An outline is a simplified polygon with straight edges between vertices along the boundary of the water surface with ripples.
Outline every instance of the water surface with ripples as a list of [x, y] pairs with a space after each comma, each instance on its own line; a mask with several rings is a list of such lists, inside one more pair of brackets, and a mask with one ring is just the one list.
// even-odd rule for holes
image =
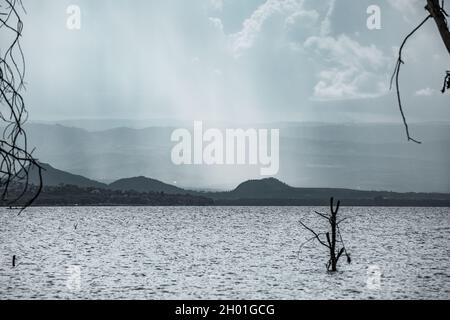
[[[0, 209], [0, 298], [9, 299], [271, 299], [450, 299], [450, 208], [341, 208], [339, 216], [348, 218], [341, 228], [348, 250], [352, 253], [353, 264], [340, 263], [340, 272], [333, 274], [326, 273], [327, 251], [315, 242], [298, 249], [311, 235], [298, 224], [299, 219], [320, 231], [327, 226], [313, 213], [316, 209], [327, 213], [328, 208], [300, 207], [70, 207], [66, 208], [30, 208], [19, 216], [16, 211]], [[373, 270], [381, 271], [381, 276], [373, 281]], [[17, 266], [12, 268], [12, 255], [17, 256]]]

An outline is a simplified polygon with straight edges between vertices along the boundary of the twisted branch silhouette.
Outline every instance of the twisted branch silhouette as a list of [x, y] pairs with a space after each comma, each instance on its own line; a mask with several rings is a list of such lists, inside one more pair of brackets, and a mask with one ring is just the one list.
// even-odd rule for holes
[[[20, 41], [23, 29], [23, 24], [20, 12], [26, 13], [21, 0], [0, 0], [0, 31], [4, 37], [10, 41], [6, 51], [2, 53], [0, 47], [0, 120], [4, 125], [0, 140], [0, 191], [3, 202], [10, 206], [17, 204], [21, 207], [19, 214], [36, 200], [42, 189], [42, 168], [36, 158], [32, 155], [34, 150], [28, 150], [27, 136], [23, 127], [27, 119], [28, 115], [21, 92], [25, 90], [25, 60]], [[31, 186], [29, 179], [30, 173], [36, 169], [40, 180], [38, 186]], [[11, 193], [15, 195], [10, 198]]]
[[[300, 250], [308, 243], [314, 240], [316, 240], [329, 251], [329, 259], [326, 265], [328, 271], [337, 272], [337, 264], [344, 253], [347, 258], [347, 262], [351, 264], [351, 258], [345, 246], [339, 225], [347, 219], [345, 218], [337, 222], [337, 216], [340, 206], [340, 201], [338, 201], [336, 207], [334, 207], [334, 198], [330, 198], [330, 210], [332, 212], [328, 215], [315, 211], [318, 216], [326, 220], [330, 226], [331, 232], [326, 232], [318, 233], [301, 221], [300, 222], [302, 227], [314, 235], [303, 243], [301, 245], [298, 252], [298, 257], [300, 257]], [[325, 236], [326, 240], [320, 238]]]
[[[416, 139], [412, 138], [409, 127], [402, 104], [399, 82], [401, 67], [404, 63], [402, 56], [404, 47], [409, 39], [430, 19], [434, 19], [444, 44], [450, 55], [450, 32], [448, 27], [447, 18], [449, 16], [445, 10], [445, 1], [443, 0], [440, 4], [438, 0], [426, 0], [427, 4], [424, 9], [429, 12], [429, 15], [414, 29], [406, 36], [401, 45], [399, 50], [398, 57], [394, 72], [391, 78], [390, 88], [392, 89], [394, 81], [395, 80], [396, 89], [398, 104], [407, 136], [408, 142], [411, 141], [420, 145], [422, 142]], [[450, 89], [450, 71], [447, 71], [442, 92], [443, 93]]]

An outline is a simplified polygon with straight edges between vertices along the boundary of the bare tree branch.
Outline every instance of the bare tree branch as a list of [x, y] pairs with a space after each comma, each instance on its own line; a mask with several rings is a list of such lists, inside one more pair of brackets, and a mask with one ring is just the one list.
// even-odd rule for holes
[[403, 108], [402, 103], [399, 85], [399, 78], [402, 64], [404, 64], [402, 57], [404, 47], [409, 39], [411, 37], [432, 17], [429, 15], [410, 33], [406, 36], [399, 50], [397, 63], [396, 64], [395, 70], [391, 78], [391, 84], [390, 86], [392, 90], [394, 79], [395, 79], [396, 90], [399, 108], [403, 121], [408, 141], [412, 141], [418, 144], [421, 144], [421, 142], [411, 137], [409, 128]]
[[319, 234], [318, 234], [313, 230], [300, 221], [300, 223], [303, 227], [309, 231], [314, 234], [315, 238], [319, 241], [319, 243], [328, 248], [330, 248], [330, 246], [323, 242], [320, 238]]
[[[408, 140], [416, 143], [421, 144], [419, 140], [412, 138], [403, 108], [399, 85], [399, 78], [401, 67], [404, 62], [402, 59], [402, 52], [405, 45], [409, 38], [415, 34], [430, 18], [434, 19], [443, 42], [449, 54], [450, 54], [450, 31], [448, 26], [447, 17], [449, 16], [445, 10], [445, 4], [444, 0], [440, 4], [438, 0], [426, 0], [427, 4], [424, 8], [430, 13], [411, 33], [406, 36], [400, 48], [397, 62], [391, 80], [391, 90], [395, 78], [395, 82], [397, 94], [397, 98], [400, 111]], [[443, 89], [441, 90], [443, 94], [448, 90], [450, 90], [450, 71], [447, 71], [445, 76]]]
[[[0, 139], [0, 192], [2, 196], [2, 201], [12, 205], [20, 203], [23, 209], [32, 204], [42, 190], [42, 169], [37, 160], [28, 149], [27, 135], [23, 127], [28, 117], [23, 97], [20, 92], [24, 89], [25, 65], [24, 55], [20, 44], [23, 28], [23, 24], [19, 11], [21, 10], [25, 12], [21, 0], [0, 0], [0, 30], [4, 35], [5, 39], [9, 39], [10, 43], [5, 52], [0, 54], [0, 119], [4, 126], [2, 135]], [[31, 169], [37, 169], [40, 181], [39, 186], [31, 188], [29, 184], [29, 174]], [[19, 196], [8, 200], [8, 196], [10, 188], [14, 188], [17, 195], [17, 189], [21, 188]], [[28, 196], [32, 189], [31, 197]]]
[[315, 213], [328, 221], [330, 220], [330, 217], [326, 216], [326, 215], [319, 212], [315, 211]]
[[444, 1], [442, 1], [442, 4], [439, 4], [439, 0], [427, 0], [427, 5], [425, 8], [430, 14], [433, 18], [437, 26], [443, 42], [446, 47], [449, 54], [450, 54], [450, 32], [447, 21], [446, 17], [449, 17], [445, 10], [444, 5]]
[[444, 84], [442, 89], [441, 92], [444, 93], [448, 90], [450, 90], [450, 71], [447, 71], [446, 74], [446, 76], [444, 80]]

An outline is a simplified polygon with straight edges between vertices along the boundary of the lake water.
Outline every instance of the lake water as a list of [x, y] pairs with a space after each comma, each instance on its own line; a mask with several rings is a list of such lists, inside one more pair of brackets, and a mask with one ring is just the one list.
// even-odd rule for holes
[[[329, 208], [297, 207], [134, 207], [97, 208], [74, 207], [70, 208], [30, 208], [20, 216], [13, 210], [0, 209], [0, 298], [5, 299], [68, 299], [317, 299], [450, 299], [450, 208], [341, 208], [339, 216], [350, 218], [340, 226], [353, 261], [350, 265], [342, 260], [338, 274], [326, 273], [327, 251], [314, 241], [299, 250], [300, 244], [312, 236], [299, 225], [299, 219], [320, 231], [327, 226], [312, 212], [317, 209], [327, 213]], [[16, 268], [12, 268], [12, 255], [17, 257]]]

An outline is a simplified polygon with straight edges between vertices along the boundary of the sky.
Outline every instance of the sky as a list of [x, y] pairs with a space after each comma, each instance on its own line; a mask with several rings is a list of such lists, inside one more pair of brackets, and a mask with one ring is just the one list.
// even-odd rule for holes
[[[27, 11], [22, 42], [27, 64], [27, 90], [25, 96], [31, 120], [88, 119], [151, 119], [216, 120], [241, 122], [268, 121], [386, 122], [401, 122], [394, 92], [389, 90], [389, 79], [395, 64], [397, 50], [403, 39], [426, 15], [423, 0], [244, 0], [136, 0], [132, 1], [114, 0], [23, 0]], [[410, 121], [450, 121], [449, 96], [440, 93], [445, 72], [449, 68], [449, 56], [439, 36], [434, 21], [430, 21], [407, 43], [401, 77], [401, 85], [406, 113]], [[69, 30], [66, 25], [68, 5], [78, 5], [81, 11], [81, 30]], [[367, 29], [367, 7], [377, 4], [381, 10], [381, 30]]]

